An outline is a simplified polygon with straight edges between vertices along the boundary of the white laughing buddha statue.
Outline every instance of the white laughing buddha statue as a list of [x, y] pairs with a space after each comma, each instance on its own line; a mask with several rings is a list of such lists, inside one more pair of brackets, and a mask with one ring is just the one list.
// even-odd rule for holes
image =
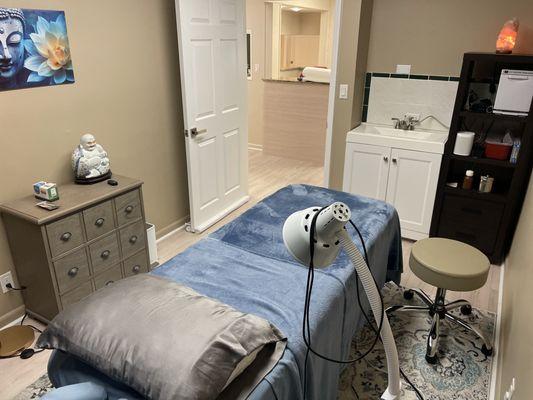
[[73, 152], [72, 157], [72, 166], [76, 179], [76, 183], [96, 183], [111, 177], [110, 164], [107, 153], [101, 145], [97, 144], [94, 136], [90, 134], [85, 134], [80, 138], [80, 143]]

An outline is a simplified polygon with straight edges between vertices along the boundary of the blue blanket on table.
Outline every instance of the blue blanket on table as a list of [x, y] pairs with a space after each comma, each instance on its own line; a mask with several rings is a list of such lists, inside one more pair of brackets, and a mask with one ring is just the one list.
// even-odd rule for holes
[[[301, 399], [303, 395], [303, 376], [306, 348], [302, 338], [301, 329], [307, 273], [307, 269], [295, 261], [283, 244], [282, 229], [285, 219], [293, 212], [313, 206], [325, 206], [337, 201], [345, 202], [352, 210], [352, 219], [361, 231], [367, 247], [372, 271], [380, 286], [387, 280], [399, 281], [402, 270], [402, 257], [399, 219], [393, 207], [383, 202], [322, 188], [303, 185], [290, 185], [268, 197], [236, 219], [156, 269], [152, 273], [181, 283], [244, 312], [255, 314], [272, 322], [288, 337], [288, 346], [282, 359], [251, 395], [250, 399]], [[335, 263], [327, 268], [316, 271], [310, 315], [313, 348], [333, 358], [347, 358], [353, 335], [362, 324], [363, 318], [356, 301], [355, 273], [345, 253], [341, 252]], [[92, 381], [107, 386], [111, 398], [126, 397], [135, 398], [131, 392], [79, 361], [56, 352], [49, 363], [49, 376], [54, 384], [61, 386], [82, 381]], [[308, 365], [308, 399], [335, 399], [341, 366], [311, 356]], [[356, 233], [349, 229], [355, 239]], [[359, 241], [355, 240], [361, 250]]]

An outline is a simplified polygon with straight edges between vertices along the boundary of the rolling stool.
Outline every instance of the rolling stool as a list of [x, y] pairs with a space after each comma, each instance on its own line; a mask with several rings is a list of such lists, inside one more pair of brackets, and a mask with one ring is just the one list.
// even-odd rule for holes
[[472, 332], [484, 341], [481, 352], [487, 356], [493, 355], [492, 345], [486, 336], [480, 331], [449, 312], [454, 309], [460, 308], [462, 315], [469, 315], [472, 311], [471, 305], [465, 300], [458, 300], [445, 304], [446, 290], [459, 291], [471, 291], [481, 288], [486, 282], [490, 267], [490, 262], [486, 256], [474, 247], [457, 241], [441, 238], [427, 238], [414, 243], [412, 248], [409, 262], [412, 272], [423, 281], [438, 288], [434, 302], [421, 289], [409, 289], [404, 292], [404, 299], [411, 300], [415, 294], [424, 302], [426, 306], [413, 306], [407, 305], [390, 307], [386, 312], [410, 312], [428, 312], [433, 319], [431, 327], [428, 335], [426, 357], [427, 363], [436, 364], [441, 321], [446, 320]]

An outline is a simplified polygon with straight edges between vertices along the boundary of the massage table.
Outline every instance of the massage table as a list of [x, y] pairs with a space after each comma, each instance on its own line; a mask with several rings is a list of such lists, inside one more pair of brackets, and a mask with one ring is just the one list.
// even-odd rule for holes
[[[301, 331], [307, 276], [307, 268], [293, 259], [284, 246], [282, 232], [284, 221], [293, 212], [313, 206], [326, 206], [336, 201], [344, 202], [351, 208], [353, 220], [362, 233], [368, 252], [371, 269], [379, 286], [390, 280], [398, 283], [402, 272], [402, 252], [399, 220], [396, 209], [384, 202], [327, 189], [305, 185], [290, 185], [269, 196], [237, 218], [156, 269], [151, 273], [180, 283], [243, 312], [257, 315], [269, 321], [279, 328], [288, 338], [287, 347], [280, 361], [255, 389], [249, 398], [253, 400], [303, 399], [303, 375], [306, 350]], [[352, 338], [365, 322], [357, 304], [355, 271], [343, 250], [335, 263], [324, 269], [316, 270], [310, 314], [310, 320], [313, 348], [321, 353], [337, 359], [348, 358]], [[139, 395], [72, 356], [55, 350], [49, 362], [48, 371], [51, 382], [57, 387], [84, 382], [93, 382], [106, 388], [110, 399], [138, 399]], [[308, 362], [307, 399], [336, 399], [342, 365], [327, 362], [311, 355]], [[353, 229], [348, 225], [348, 229], [361, 251], [361, 245]], [[360, 290], [364, 306], [369, 309], [363, 289]], [[146, 338], [146, 346], [150, 346], [150, 338]]]

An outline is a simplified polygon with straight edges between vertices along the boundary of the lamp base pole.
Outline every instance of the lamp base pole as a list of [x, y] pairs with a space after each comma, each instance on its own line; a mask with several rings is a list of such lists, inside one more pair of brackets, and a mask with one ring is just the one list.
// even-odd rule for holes
[[[400, 398], [400, 394], [395, 395], [390, 392], [390, 388], [388, 387], [381, 397], [381, 400], [399, 400]], [[401, 388], [401, 382], [400, 384], [400, 390]]]

